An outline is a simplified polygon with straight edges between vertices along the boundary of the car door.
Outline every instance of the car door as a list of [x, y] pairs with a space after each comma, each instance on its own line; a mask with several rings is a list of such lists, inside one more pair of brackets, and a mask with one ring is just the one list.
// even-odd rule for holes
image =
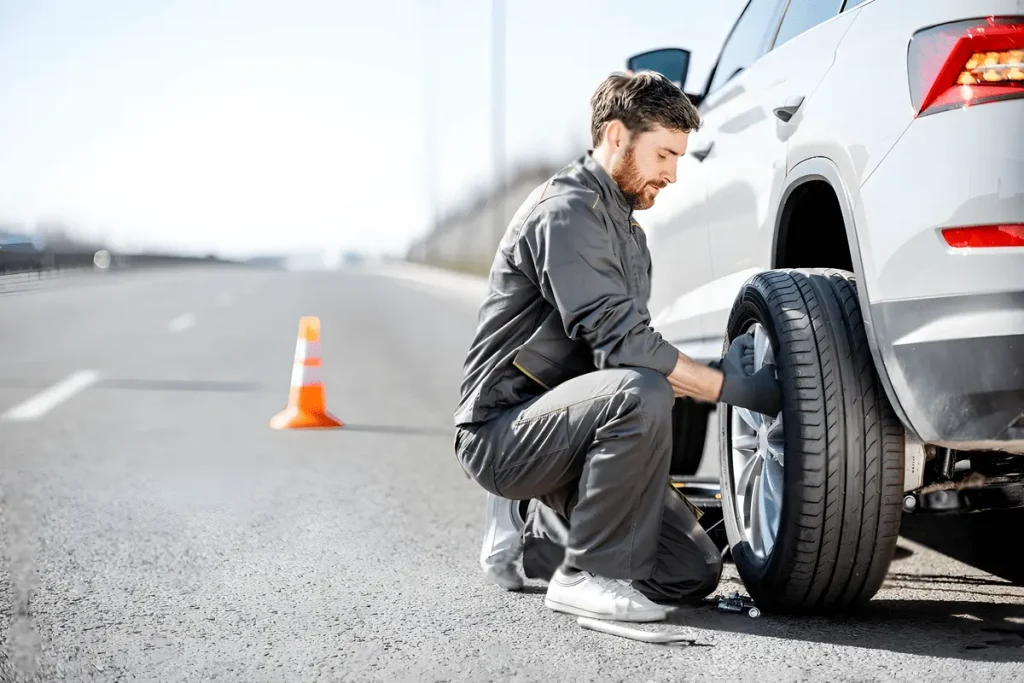
[[[649, 306], [652, 316], [652, 326], [664, 337], [687, 355], [695, 354], [706, 334], [701, 324], [703, 313], [698, 302], [690, 302], [689, 293], [712, 278], [706, 216], [704, 212], [706, 180], [700, 162], [689, 154], [678, 161], [676, 182], [662, 190], [651, 208], [634, 214], [646, 236], [652, 260], [651, 296]], [[699, 144], [701, 131], [691, 134], [688, 145]]]
[[[689, 135], [687, 154], [680, 160], [675, 184], [663, 189], [653, 208], [636, 214], [647, 235], [653, 262], [651, 309], [655, 328], [687, 355], [700, 360], [718, 358], [721, 352], [719, 339], [707, 327], [706, 322], [714, 312], [717, 299], [709, 291], [714, 285], [708, 229], [707, 178], [706, 156], [712, 151], [716, 122], [714, 113], [702, 103], [699, 108], [702, 116], [702, 127]], [[717, 64], [727, 64], [729, 69], [744, 62], [750, 39], [760, 33], [765, 49], [769, 40], [768, 25], [780, 16], [786, 0], [749, 0], [722, 46]]]
[[717, 139], [728, 99], [723, 96], [723, 86], [737, 74], [767, 50], [787, 0], [749, 0], [723, 44], [700, 106], [702, 127], [690, 135], [686, 157], [680, 163], [680, 172], [673, 195], [686, 191], [693, 203], [687, 207], [691, 229], [685, 233], [677, 222], [668, 232], [677, 238], [664, 250], [670, 254], [688, 253], [686, 273], [680, 264], [666, 263], [659, 273], [656, 265], [654, 277], [670, 282], [664, 270], [675, 268], [671, 278], [671, 291], [677, 294], [660, 313], [654, 324], [660, 330], [659, 321], [668, 329], [685, 329], [689, 343], [676, 345], [686, 354], [701, 360], [717, 358], [721, 355], [721, 333], [712, 326], [724, 301], [720, 283], [715, 282], [709, 229], [715, 208], [709, 195], [710, 170], [719, 154]]
[[791, 0], [783, 3], [781, 21], [777, 12], [755, 34], [755, 39], [767, 32], [767, 43], [751, 42], [742, 72], [731, 78], [715, 73], [724, 80], [709, 89], [708, 108], [713, 111], [716, 124], [711, 152], [707, 158], [707, 213], [713, 275], [713, 311], [702, 321], [706, 329], [721, 338], [735, 297], [744, 281], [759, 270], [770, 268], [776, 208], [786, 174], [786, 144], [800, 120], [800, 106], [809, 96], [831, 66], [837, 45], [855, 17], [839, 14], [844, 0]]

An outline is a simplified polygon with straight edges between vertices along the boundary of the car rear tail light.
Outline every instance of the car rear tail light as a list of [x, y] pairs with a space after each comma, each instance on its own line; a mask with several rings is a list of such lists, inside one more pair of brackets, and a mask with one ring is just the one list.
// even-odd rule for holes
[[947, 244], [955, 248], [1016, 247], [1024, 247], [1024, 224], [1007, 224], [1002, 225], [974, 226], [942, 229], [942, 234]]
[[1024, 17], [989, 17], [941, 25], [919, 31], [911, 38], [908, 57], [911, 97], [918, 116], [951, 109], [1024, 96]]

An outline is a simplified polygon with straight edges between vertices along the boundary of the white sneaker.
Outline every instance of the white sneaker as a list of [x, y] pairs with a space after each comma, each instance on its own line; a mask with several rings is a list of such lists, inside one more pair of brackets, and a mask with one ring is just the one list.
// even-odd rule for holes
[[580, 616], [619, 621], [640, 622], [661, 621], [667, 617], [668, 610], [650, 600], [634, 588], [629, 581], [606, 578], [582, 571], [567, 576], [560, 567], [551, 577], [544, 604], [552, 610]]

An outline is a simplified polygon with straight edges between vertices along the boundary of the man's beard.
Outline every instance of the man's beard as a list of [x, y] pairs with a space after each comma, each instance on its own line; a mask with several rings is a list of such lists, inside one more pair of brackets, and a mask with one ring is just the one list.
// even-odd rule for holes
[[650, 208], [654, 202], [654, 197], [652, 185], [660, 189], [666, 185], [662, 182], [649, 181], [642, 177], [636, 167], [635, 158], [635, 147], [631, 145], [626, 148], [621, 160], [612, 173], [612, 178], [619, 186], [631, 208], [635, 210], [642, 210]]

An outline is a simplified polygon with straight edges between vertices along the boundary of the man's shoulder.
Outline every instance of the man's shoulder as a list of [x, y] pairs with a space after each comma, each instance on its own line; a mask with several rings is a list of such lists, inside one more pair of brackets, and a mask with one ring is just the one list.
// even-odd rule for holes
[[581, 159], [574, 159], [548, 177], [532, 189], [521, 205], [528, 212], [532, 212], [542, 206], [547, 210], [568, 204], [573, 204], [581, 202], [592, 207], [596, 204], [599, 196], [595, 189], [587, 185], [583, 177]]
[[569, 220], [589, 219], [592, 223], [597, 218], [600, 194], [585, 184], [578, 178], [566, 173], [560, 173], [553, 176], [533, 193], [526, 211], [522, 217], [524, 226], [539, 226], [552, 222], [563, 222]]
[[600, 194], [582, 182], [579, 178], [572, 175], [555, 175], [549, 182], [547, 188], [538, 201], [537, 208], [539, 212], [548, 213], [567, 211], [585, 211], [590, 214], [596, 211], [599, 203]]
[[[600, 194], [585, 182], [580, 172], [578, 160], [568, 164], [532, 190], [520, 206], [505, 236], [514, 242], [528, 234], [534, 234], [539, 230], [544, 232], [544, 226], [571, 221], [599, 225], [598, 208], [600, 201]], [[581, 218], [590, 219], [580, 222]]]

